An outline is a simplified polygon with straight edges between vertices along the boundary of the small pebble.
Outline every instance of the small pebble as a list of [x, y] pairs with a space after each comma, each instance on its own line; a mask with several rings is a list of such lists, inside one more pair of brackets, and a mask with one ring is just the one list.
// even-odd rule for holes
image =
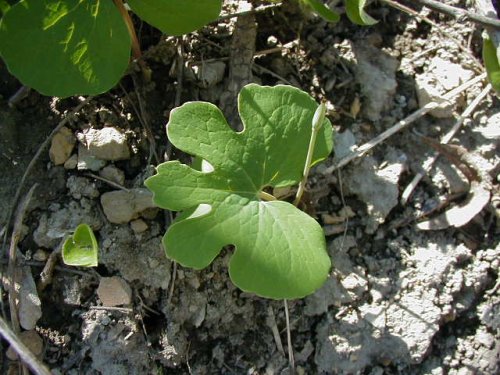
[[132, 291], [129, 285], [120, 277], [115, 276], [113, 277], [105, 277], [101, 278], [99, 286], [97, 292], [99, 298], [104, 306], [114, 306], [127, 305], [131, 303]]

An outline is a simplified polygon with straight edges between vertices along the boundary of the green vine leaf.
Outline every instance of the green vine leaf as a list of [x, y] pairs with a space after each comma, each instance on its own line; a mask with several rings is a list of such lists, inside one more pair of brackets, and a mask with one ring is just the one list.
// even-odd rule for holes
[[489, 81], [497, 93], [500, 93], [500, 62], [493, 42], [489, 38], [485, 37], [483, 40], [483, 48], [482, 52], [483, 58], [484, 63]]
[[198, 29], [217, 18], [221, 12], [222, 0], [128, 0], [127, 2], [133, 11], [141, 18], [153, 26], [170, 35], [180, 35], [188, 33]]
[[[199, 269], [207, 267], [226, 245], [235, 245], [229, 264], [229, 273], [234, 284], [243, 290], [265, 297], [279, 299], [301, 298], [315, 291], [326, 280], [331, 264], [326, 251], [324, 235], [321, 227], [315, 220], [288, 202], [280, 201], [263, 201], [258, 198], [265, 187], [289, 186], [301, 180], [312, 128], [311, 123], [317, 104], [308, 94], [289, 86], [264, 87], [253, 84], [244, 87], [238, 96], [239, 112], [245, 129], [241, 132], [234, 132], [228, 125], [221, 111], [210, 103], [190, 102], [172, 111], [167, 128], [168, 139], [178, 148], [203, 160], [205, 165], [198, 171], [177, 161], [166, 162], [158, 166], [156, 175], [144, 182], [154, 195], [154, 201], [159, 207], [182, 212], [169, 228], [163, 239], [167, 256], [188, 267]], [[312, 164], [325, 159], [332, 149], [332, 127], [328, 120], [324, 120], [322, 129], [318, 135]]]
[[373, 18], [364, 11], [366, 0], [345, 0], [346, 13], [349, 19], [354, 23], [359, 25], [366, 26], [372, 25], [377, 23], [378, 21]]
[[0, 21], [0, 54], [6, 63], [10, 72], [24, 84], [35, 89], [45, 95], [64, 97], [75, 95], [93, 95], [103, 93], [115, 85], [124, 73], [129, 63], [131, 42], [125, 23], [111, 0], [23, 0], [10, 8]]
[[67, 238], [63, 245], [62, 252], [62, 257], [65, 264], [74, 266], [91, 267], [96, 267], [98, 264], [98, 245], [94, 234], [91, 228], [86, 224], [79, 224], [77, 227], [73, 235]]
[[329, 7], [319, 0], [301, 0], [303, 4], [304, 4], [309, 7], [326, 21], [331, 22], [338, 22], [340, 19], [340, 15], [337, 13], [331, 10]]

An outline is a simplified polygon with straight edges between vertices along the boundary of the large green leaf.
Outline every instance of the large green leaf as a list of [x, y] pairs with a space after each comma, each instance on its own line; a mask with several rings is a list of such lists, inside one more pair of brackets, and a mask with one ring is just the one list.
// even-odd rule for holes
[[11, 7], [0, 22], [0, 54], [5, 61], [10, 71], [24, 84], [35, 89], [43, 94], [63, 97], [79, 94], [98, 94], [106, 91], [115, 85], [124, 73], [128, 65], [130, 54], [130, 39], [125, 23], [111, 0], [24, 0]]
[[[281, 201], [262, 201], [258, 197], [265, 186], [284, 186], [296, 183], [301, 179], [312, 129], [311, 122], [317, 105], [308, 94], [289, 86], [262, 87], [252, 84], [244, 87], [239, 96], [239, 111], [245, 129], [237, 134], [228, 125], [221, 111], [211, 103], [197, 102], [188, 103], [172, 111], [167, 128], [168, 137], [175, 146], [206, 161], [210, 167], [199, 171], [175, 161], [159, 164], [156, 175], [146, 180], [146, 185], [154, 194], [154, 201], [159, 207], [179, 211], [184, 210], [169, 228], [163, 240], [167, 255], [185, 266], [200, 269], [209, 265], [225, 245], [235, 245], [229, 265], [229, 276], [240, 289], [271, 298], [299, 298], [309, 294], [321, 286], [326, 279], [331, 265], [325, 247], [325, 241], [322, 229], [316, 221], [290, 203]], [[332, 150], [332, 127], [326, 119], [317, 140], [313, 161], [318, 162], [326, 157]]]
[[352, 22], [356, 24], [365, 26], [374, 24], [379, 22], [373, 18], [364, 11], [366, 0], [345, 0], [346, 13], [348, 17]]
[[329, 22], [338, 22], [340, 19], [340, 15], [332, 10], [320, 0], [301, 0], [305, 5], [310, 7], [311, 9], [325, 20]]
[[98, 245], [92, 229], [86, 224], [79, 224], [73, 235], [67, 238], [63, 245], [62, 253], [62, 257], [65, 264], [69, 265], [87, 267], [96, 267], [98, 264]]
[[133, 11], [141, 18], [153, 26], [170, 35], [180, 35], [188, 33], [198, 29], [217, 18], [221, 12], [222, 0], [128, 0], [127, 2]]
[[498, 94], [500, 91], [500, 62], [498, 58], [497, 52], [494, 44], [489, 38], [485, 37], [483, 40], [483, 48], [482, 52], [484, 64], [486, 69], [488, 78], [492, 86]]

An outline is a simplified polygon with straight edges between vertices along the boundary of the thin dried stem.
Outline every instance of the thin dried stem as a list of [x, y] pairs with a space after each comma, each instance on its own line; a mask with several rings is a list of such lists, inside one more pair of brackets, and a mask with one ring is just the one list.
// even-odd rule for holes
[[286, 324], [287, 340], [288, 354], [290, 370], [291, 375], [295, 375], [295, 366], [292, 342], [289, 314], [288, 304], [286, 299], [283, 300], [284, 304], [285, 312]]
[[10, 288], [9, 291], [9, 303], [12, 327], [15, 333], [20, 331], [20, 329], [17, 306], [18, 292], [17, 287], [18, 281], [16, 277], [17, 273], [16, 271], [17, 265], [17, 245], [20, 239], [21, 235], [22, 226], [28, 205], [37, 186], [35, 183], [30, 189], [20, 205], [17, 214], [11, 238], [11, 242], [9, 250], [9, 255], [8, 272]]
[[[441, 143], [444, 144], [448, 144], [460, 128], [464, 121], [473, 113], [475, 109], [482, 101], [490, 91], [492, 87], [489, 83], [482, 91], [469, 105], [464, 111], [458, 119], [450, 131], [442, 138]], [[439, 156], [439, 152], [435, 152], [431, 159], [428, 160], [424, 165], [422, 171], [418, 172], [408, 186], [407, 186], [402, 195], [401, 202], [404, 206], [407, 203], [414, 190], [418, 184], [428, 171], [432, 168]]]
[[368, 142], [359, 147], [356, 151], [346, 156], [335, 164], [326, 169], [323, 173], [327, 175], [331, 174], [334, 171], [346, 165], [352, 161], [358, 158], [399, 131], [405, 128], [412, 123], [434, 109], [448, 104], [450, 100], [464, 91], [481, 81], [486, 77], [486, 73], [484, 73], [472, 79], [443, 95], [444, 102], [440, 103], [434, 102], [430, 102], [420, 109], [410, 115]]
[[0, 335], [10, 344], [12, 348], [18, 355], [23, 362], [32, 370], [34, 374], [39, 375], [51, 375], [50, 371], [30, 350], [16, 335], [9, 327], [3, 318], [0, 317]]
[[418, 3], [427, 7], [435, 11], [457, 18], [464, 18], [483, 26], [500, 30], [500, 20], [488, 17], [483, 16], [470, 11], [455, 7], [433, 0], [414, 0], [414, 2]]

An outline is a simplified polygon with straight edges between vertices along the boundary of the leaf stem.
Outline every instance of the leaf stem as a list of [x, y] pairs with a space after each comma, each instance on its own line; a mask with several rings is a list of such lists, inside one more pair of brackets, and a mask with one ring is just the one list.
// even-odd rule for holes
[[304, 166], [303, 177], [299, 185], [294, 202], [295, 207], [299, 204], [305, 189], [309, 172], [311, 167], [312, 159], [314, 152], [315, 145], [318, 133], [321, 128], [325, 118], [326, 112], [326, 106], [323, 101], [317, 108], [313, 117], [312, 124], [312, 130], [305, 164]]
[[259, 198], [260, 198], [265, 201], [272, 201], [277, 200], [277, 198], [270, 194], [263, 191], [260, 191], [259, 194]]
[[288, 304], [286, 299], [283, 300], [284, 304], [285, 312], [286, 325], [287, 339], [288, 355], [289, 359], [290, 373], [293, 375], [295, 375], [295, 366], [292, 342], [290, 323], [289, 314]]
[[136, 32], [129, 14], [127, 10], [124, 5], [122, 0], [113, 0], [120, 13], [127, 27], [129, 34], [131, 38], [132, 46], [132, 52], [135, 59], [139, 60], [142, 54]]

